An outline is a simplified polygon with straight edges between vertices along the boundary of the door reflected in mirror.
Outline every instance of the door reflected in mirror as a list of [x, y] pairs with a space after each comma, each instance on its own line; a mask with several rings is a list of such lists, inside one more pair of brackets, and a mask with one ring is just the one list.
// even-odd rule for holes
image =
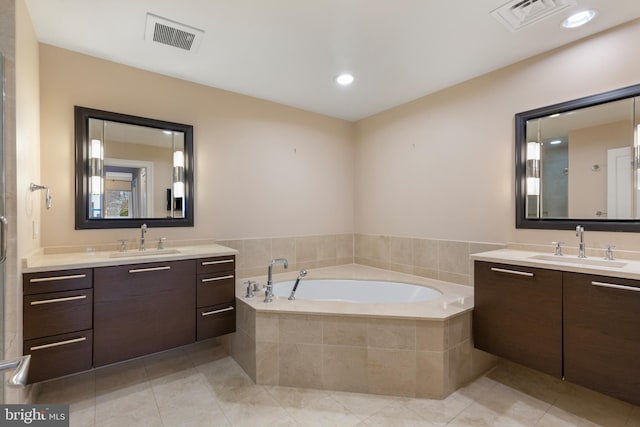
[[84, 108], [76, 106], [76, 175], [78, 187], [76, 198], [76, 228], [138, 227], [144, 222], [150, 221], [150, 226], [193, 226], [192, 143], [193, 130], [191, 126]]

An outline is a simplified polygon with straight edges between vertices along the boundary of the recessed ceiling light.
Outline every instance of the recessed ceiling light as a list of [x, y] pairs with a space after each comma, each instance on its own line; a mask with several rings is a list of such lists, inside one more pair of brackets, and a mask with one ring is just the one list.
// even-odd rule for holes
[[562, 142], [562, 140], [554, 140], [549, 142], [551, 143], [549, 144], [554, 145], [561, 144]]
[[581, 26], [587, 23], [593, 19], [597, 13], [595, 10], [585, 10], [573, 14], [563, 21], [562, 26], [565, 28], [576, 28]]
[[347, 86], [353, 83], [354, 79], [354, 75], [347, 73], [343, 73], [336, 76], [335, 80], [338, 84], [343, 86]]

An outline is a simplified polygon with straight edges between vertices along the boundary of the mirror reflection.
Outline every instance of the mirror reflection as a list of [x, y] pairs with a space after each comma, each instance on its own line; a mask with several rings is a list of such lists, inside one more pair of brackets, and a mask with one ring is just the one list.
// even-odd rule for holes
[[635, 98], [630, 98], [608, 103], [527, 120], [526, 133], [527, 218], [623, 219], [638, 219], [638, 184], [635, 164], [634, 119]]
[[169, 218], [184, 217], [184, 205], [182, 201], [184, 195], [184, 133], [98, 119], [89, 118], [90, 147], [89, 218], [156, 218], [165, 216]]
[[104, 228], [137, 227], [146, 222], [156, 226], [193, 226], [192, 144], [193, 130], [191, 126], [120, 114], [76, 107], [76, 228]]
[[640, 163], [638, 159], [638, 127], [640, 123], [640, 84], [639, 84], [515, 114], [516, 156], [516, 228], [568, 230], [575, 229], [577, 225], [588, 226], [589, 230], [640, 232]]

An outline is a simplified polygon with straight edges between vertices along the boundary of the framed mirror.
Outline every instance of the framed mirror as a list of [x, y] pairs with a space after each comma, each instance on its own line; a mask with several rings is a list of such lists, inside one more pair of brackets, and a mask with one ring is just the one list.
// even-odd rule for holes
[[515, 119], [516, 149], [516, 227], [539, 229], [573, 229], [579, 224], [590, 230], [640, 232], [640, 167], [638, 141], [640, 118], [640, 84], [516, 114]]
[[76, 163], [75, 229], [136, 228], [145, 223], [151, 227], [188, 227], [194, 225], [193, 156], [193, 126], [76, 106], [75, 111], [75, 149]]

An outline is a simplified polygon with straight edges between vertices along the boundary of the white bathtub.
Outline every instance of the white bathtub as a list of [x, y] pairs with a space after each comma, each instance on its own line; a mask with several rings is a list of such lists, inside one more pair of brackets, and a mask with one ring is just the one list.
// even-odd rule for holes
[[[337, 301], [363, 303], [406, 303], [430, 301], [438, 298], [443, 294], [438, 290], [428, 287], [396, 282], [365, 280], [326, 279], [318, 280], [311, 279], [307, 280], [303, 278], [300, 282], [295, 294], [295, 299], [325, 301]], [[288, 298], [294, 285], [295, 280], [275, 283], [273, 292], [275, 296]]]

